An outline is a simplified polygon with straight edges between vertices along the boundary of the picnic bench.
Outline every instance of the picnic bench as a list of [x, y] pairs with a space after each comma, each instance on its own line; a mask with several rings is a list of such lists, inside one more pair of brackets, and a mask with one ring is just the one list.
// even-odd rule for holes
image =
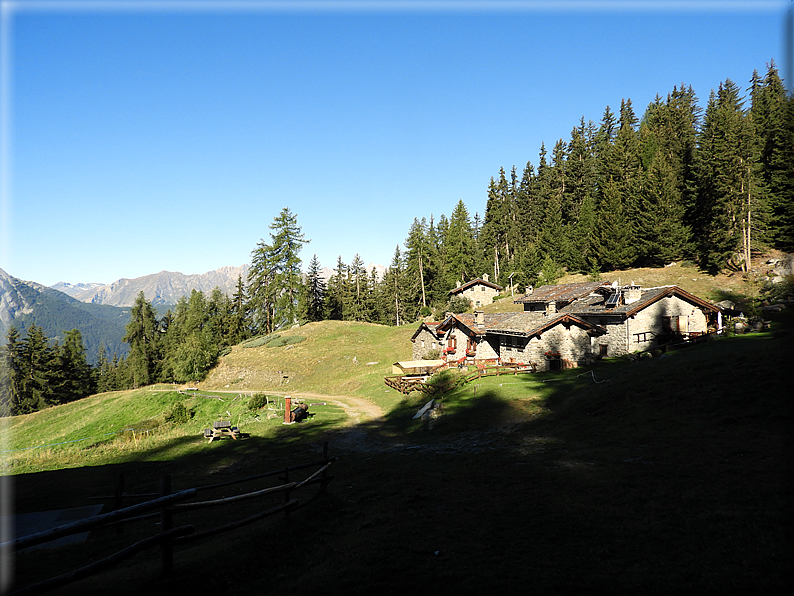
[[204, 437], [209, 439], [210, 444], [213, 440], [226, 437], [228, 436], [235, 440], [239, 438], [241, 434], [238, 428], [232, 426], [230, 421], [222, 420], [213, 422], [213, 428], [204, 429]]

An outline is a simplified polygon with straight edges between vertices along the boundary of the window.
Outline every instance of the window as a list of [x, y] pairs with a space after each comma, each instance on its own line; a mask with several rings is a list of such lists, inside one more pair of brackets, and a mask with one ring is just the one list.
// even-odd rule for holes
[[599, 355], [602, 357], [607, 357], [608, 355], [608, 345], [606, 344], [600, 344], [599, 347]]
[[649, 341], [649, 336], [652, 335], [648, 332], [644, 332], [640, 333], [636, 333], [635, 336], [635, 342], [637, 343], [641, 343]]

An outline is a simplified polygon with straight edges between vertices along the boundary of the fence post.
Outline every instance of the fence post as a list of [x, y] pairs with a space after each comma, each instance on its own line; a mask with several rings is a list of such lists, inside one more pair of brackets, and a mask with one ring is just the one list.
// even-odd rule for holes
[[284, 419], [284, 423], [291, 423], [291, 396], [285, 396], [285, 400], [284, 402], [285, 406]]
[[[284, 479], [287, 484], [289, 483], [289, 467], [285, 465], [285, 472]], [[290, 501], [290, 491], [288, 488], [285, 492], [285, 503]], [[285, 507], [285, 517], [289, 520], [289, 509]]]
[[[119, 483], [116, 490], [114, 502], [114, 510], [122, 509], [122, 497], [124, 490], [124, 475], [119, 473]], [[116, 525], [116, 530], [117, 534], [123, 534], [123, 526], [120, 520]]]
[[[167, 576], [171, 574], [173, 570], [173, 546], [171, 538], [161, 540], [161, 553], [163, 574]], [[165, 505], [161, 510], [161, 532], [165, 533], [172, 528], [172, 514]], [[161, 495], [165, 496], [171, 493], [171, 475], [165, 475], [161, 477]]]

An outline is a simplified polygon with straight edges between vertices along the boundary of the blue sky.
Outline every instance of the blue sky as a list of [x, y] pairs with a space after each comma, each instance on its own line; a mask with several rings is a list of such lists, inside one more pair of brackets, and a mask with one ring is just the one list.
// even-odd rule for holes
[[398, 244], [402, 245], [414, 217], [448, 216], [461, 198], [472, 215], [484, 212], [488, 182], [500, 169], [537, 163], [541, 142], [550, 148], [584, 118], [598, 123], [607, 105], [617, 112], [622, 98], [630, 98], [639, 117], [657, 93], [664, 97], [676, 84], [692, 85], [703, 107], [711, 90], [729, 77], [745, 89], [754, 69], [763, 74], [772, 58], [786, 76], [788, 59], [783, 26], [791, 2], [331, 2], [47, 2], [2, 0], [2, 180], [0, 266], [13, 276], [49, 285], [59, 281], [106, 283], [165, 270], [191, 274], [244, 263], [283, 207], [291, 208], [310, 243], [302, 251], [304, 266], [315, 252], [323, 266], [333, 267], [339, 255], [348, 264], [357, 252], [365, 262], [388, 265]]

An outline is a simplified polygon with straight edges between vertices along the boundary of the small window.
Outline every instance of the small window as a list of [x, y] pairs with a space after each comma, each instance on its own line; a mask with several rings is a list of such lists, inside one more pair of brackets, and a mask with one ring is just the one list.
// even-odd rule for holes
[[607, 357], [608, 355], [608, 345], [606, 344], [600, 344], [599, 347], [599, 355], [602, 357]]

